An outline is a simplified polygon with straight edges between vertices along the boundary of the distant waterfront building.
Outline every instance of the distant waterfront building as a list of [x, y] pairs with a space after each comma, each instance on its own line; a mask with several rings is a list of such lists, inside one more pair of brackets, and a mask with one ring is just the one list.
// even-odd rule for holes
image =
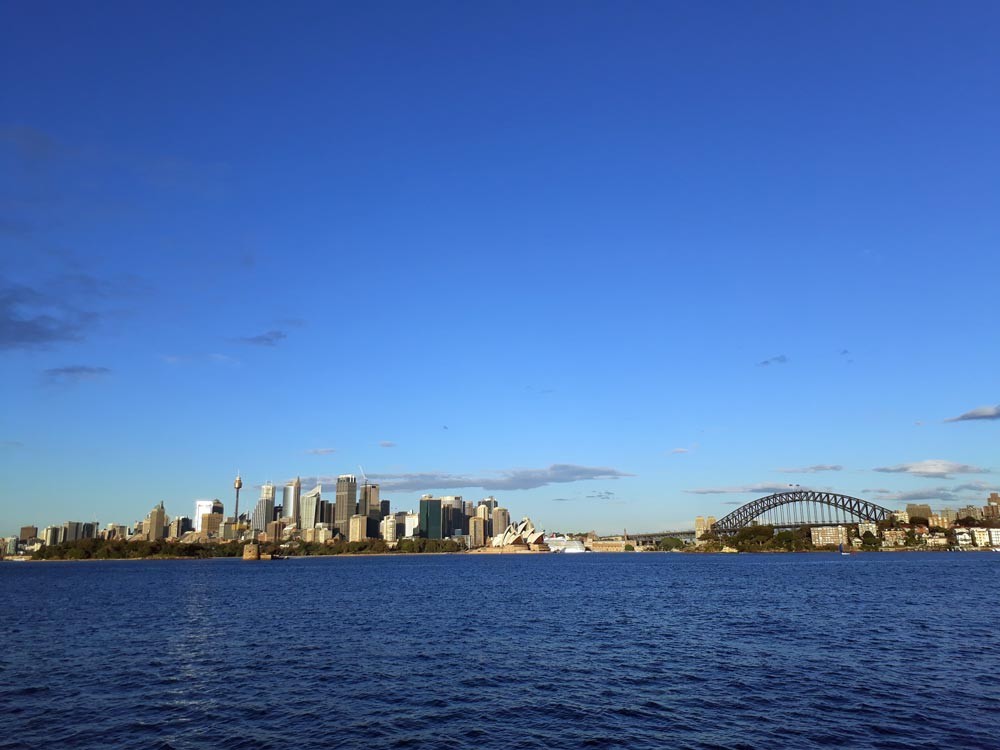
[[502, 533], [511, 525], [509, 510], [501, 507], [495, 507], [491, 514], [493, 537]]
[[396, 542], [396, 522], [393, 516], [387, 515], [379, 524], [380, 537], [388, 543], [392, 543]]
[[181, 516], [174, 518], [169, 524], [167, 537], [176, 539], [181, 537], [187, 533], [193, 531], [193, 523], [191, 519], [185, 516]]
[[976, 527], [968, 529], [972, 538], [973, 543], [977, 546], [983, 547], [990, 546], [990, 538], [989, 529]]
[[936, 514], [928, 517], [928, 522], [930, 527], [935, 527], [947, 529], [952, 526], [952, 522], [944, 516], [940, 514]]
[[358, 542], [368, 540], [367, 532], [368, 516], [359, 514], [354, 514], [349, 521], [349, 533], [348, 542]]
[[286, 526], [285, 522], [281, 520], [276, 520], [268, 523], [265, 531], [267, 539], [267, 541], [280, 541], [283, 535], [284, 530]]
[[442, 537], [452, 537], [465, 535], [466, 530], [466, 517], [464, 513], [464, 505], [462, 496], [444, 496], [440, 498], [442, 515]]
[[195, 509], [193, 518], [195, 527], [195, 531], [201, 531], [201, 520], [203, 515], [212, 513], [215, 501], [216, 500], [212, 500], [203, 499], [195, 501]]
[[964, 519], [970, 517], [976, 520], [981, 520], [983, 516], [982, 507], [971, 505], [960, 508], [957, 512], [958, 518]]
[[902, 529], [887, 529], [882, 532], [882, 547], [889, 547], [904, 546], [906, 539], [906, 532]]
[[219, 537], [224, 518], [223, 513], [207, 513], [202, 515], [201, 529], [201, 533]]
[[863, 538], [866, 532], [871, 534], [877, 538], [878, 536], [878, 525], [873, 522], [862, 522], [858, 524], [858, 535]]
[[38, 538], [38, 530], [37, 526], [26, 526], [20, 528], [18, 539], [22, 541], [27, 541]]
[[261, 492], [260, 497], [251, 515], [250, 526], [251, 530], [260, 532], [266, 530], [267, 524], [274, 520], [275, 500], [275, 488], [272, 483], [268, 482], [261, 486]]
[[494, 496], [489, 496], [479, 501], [478, 506], [486, 507], [488, 509], [490, 514], [492, 514], [492, 512], [495, 508], [499, 507], [499, 503]]
[[364, 515], [368, 518], [368, 527], [367, 534], [370, 538], [379, 536], [379, 524], [381, 520], [381, 502], [379, 494], [379, 485], [366, 482], [361, 488], [361, 495], [357, 514]]
[[471, 549], [485, 546], [487, 538], [485, 520], [482, 515], [477, 514], [469, 519], [469, 548]]
[[299, 529], [314, 528], [319, 519], [319, 509], [321, 498], [321, 485], [317, 485], [314, 489], [301, 496], [299, 506]]
[[421, 497], [419, 504], [419, 536], [425, 539], [442, 539], [442, 510], [441, 499], [428, 494]]
[[411, 511], [403, 512], [404, 526], [403, 537], [408, 538], [412, 538], [419, 535], [419, 513]]
[[153, 508], [147, 516], [144, 526], [147, 541], [153, 541], [162, 539], [166, 537], [167, 517], [165, 511], [163, 502], [161, 502]]
[[989, 542], [990, 546], [1000, 548], [1000, 528], [988, 528]]
[[847, 545], [848, 541], [847, 531], [844, 526], [835, 526], [815, 527], [810, 528], [811, 539], [813, 546], [837, 546], [841, 544]]
[[81, 538], [86, 539], [90, 538], [95, 540], [98, 536], [99, 530], [99, 524], [96, 520], [92, 522], [83, 522], [81, 529]]
[[383, 519], [391, 513], [391, 507], [389, 499], [380, 499], [380, 514]]
[[349, 535], [351, 517], [357, 514], [357, 481], [354, 475], [345, 474], [337, 477], [334, 516], [334, 528], [344, 535]]
[[71, 542], [76, 541], [82, 538], [82, 522], [68, 521], [63, 524], [60, 536], [59, 543]]
[[892, 519], [899, 523], [905, 524], [909, 524], [909, 513], [904, 510], [896, 510], [891, 515]]
[[60, 527], [48, 526], [42, 532], [42, 540], [45, 545], [55, 545], [59, 543], [60, 531]]
[[290, 481], [286, 483], [283, 489], [282, 503], [284, 518], [290, 519], [290, 523], [297, 526], [299, 522], [300, 509], [301, 479], [297, 476], [295, 480]]
[[[493, 531], [491, 509], [481, 501], [475, 510], [475, 517], [484, 521], [484, 534], [486, 538], [491, 538], [493, 535]], [[471, 533], [471, 519], [470, 520], [470, 535]]]
[[929, 518], [932, 514], [932, 510], [928, 504], [921, 504], [911, 503], [906, 505], [906, 512], [910, 518], [916, 517]]
[[952, 508], [942, 508], [937, 515], [946, 520], [950, 523], [948, 524], [953, 524], [957, 520], [958, 516], [956, 510]]

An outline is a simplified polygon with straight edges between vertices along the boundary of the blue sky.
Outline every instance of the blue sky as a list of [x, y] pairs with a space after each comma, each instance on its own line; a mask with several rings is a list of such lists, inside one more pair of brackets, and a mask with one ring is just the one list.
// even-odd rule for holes
[[236, 469], [253, 485], [366, 470], [398, 508], [414, 507], [422, 492], [498, 497], [511, 511], [550, 529], [655, 530], [683, 526], [789, 484], [836, 489], [894, 507], [923, 497], [935, 504], [981, 503], [1000, 482], [1000, 310], [995, 294], [1000, 271], [1000, 9], [995, 3], [211, 3], [10, 3], [0, 10], [0, 457], [0, 533], [77, 518], [132, 523], [162, 499], [170, 515], [191, 514], [196, 497], [229, 498]]

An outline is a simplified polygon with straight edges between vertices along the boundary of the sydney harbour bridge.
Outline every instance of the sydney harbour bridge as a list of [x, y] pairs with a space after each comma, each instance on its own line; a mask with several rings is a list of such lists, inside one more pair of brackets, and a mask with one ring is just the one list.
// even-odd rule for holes
[[804, 526], [882, 521], [888, 519], [892, 511], [869, 501], [837, 493], [811, 490], [797, 490], [772, 494], [746, 503], [714, 523], [710, 530], [719, 535], [735, 534], [742, 528], [755, 525], [771, 525], [777, 528], [796, 528]]

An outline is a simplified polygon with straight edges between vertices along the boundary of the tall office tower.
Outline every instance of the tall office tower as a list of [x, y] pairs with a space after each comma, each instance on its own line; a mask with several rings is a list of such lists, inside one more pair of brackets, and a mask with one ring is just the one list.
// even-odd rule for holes
[[357, 483], [355, 475], [342, 475], [337, 478], [334, 518], [334, 527], [343, 535], [349, 535], [350, 529], [350, 520], [357, 512]]
[[412, 511], [404, 512], [404, 532], [403, 536], [407, 538], [411, 538], [419, 536], [419, 514]]
[[284, 518], [291, 519], [291, 524], [298, 525], [299, 521], [301, 486], [301, 481], [298, 476], [294, 481], [289, 482], [284, 485], [282, 503]]
[[491, 513], [493, 532], [494, 536], [504, 533], [510, 524], [510, 515], [507, 509], [500, 507], [495, 507]]
[[379, 524], [380, 537], [385, 541], [391, 543], [396, 542], [396, 525], [395, 518], [387, 515]]
[[387, 516], [391, 514], [391, 505], [389, 500], [385, 499], [381, 499], [379, 504], [380, 506], [380, 514], [381, 518], [385, 518]]
[[299, 529], [309, 529], [314, 528], [319, 519], [319, 513], [321, 498], [321, 485], [317, 485], [314, 489], [302, 496], [300, 500], [299, 525]]
[[168, 522], [163, 503], [160, 501], [159, 505], [155, 506], [147, 516], [144, 526], [146, 530], [146, 538], [149, 542], [165, 538], [166, 528]]
[[251, 515], [250, 526], [251, 530], [259, 532], [266, 530], [268, 523], [272, 521], [274, 517], [275, 499], [275, 488], [272, 483], [268, 482], [261, 486], [261, 492], [260, 497]]
[[368, 517], [360, 514], [355, 514], [349, 520], [349, 533], [348, 542], [355, 542], [364, 541], [368, 539], [367, 529]]
[[381, 503], [379, 495], [379, 485], [366, 482], [361, 488], [361, 494], [359, 503], [358, 514], [364, 515], [369, 519], [368, 524], [367, 533], [369, 537], [377, 537], [379, 534], [379, 523], [381, 519]]
[[99, 521], [94, 521], [92, 522], [84, 522], [81, 527], [81, 538], [86, 539], [95, 539], [98, 537], [99, 527]]
[[213, 513], [214, 500], [196, 500], [195, 502], [194, 521], [195, 531], [201, 531], [201, 525], [202, 515]]
[[442, 510], [442, 535], [446, 537], [462, 535], [466, 532], [465, 525], [466, 525], [464, 513], [463, 498], [460, 496], [444, 496], [440, 498]]
[[325, 524], [329, 527], [332, 527], [332, 503], [321, 499], [320, 501], [318, 513], [319, 523]]
[[425, 495], [420, 498], [419, 509], [419, 535], [426, 539], [442, 539], [442, 504], [440, 498], [435, 498], [431, 495]]
[[480, 504], [476, 508], [475, 518], [481, 518], [484, 522], [484, 533], [486, 538], [490, 538], [494, 535], [491, 510], [488, 506]]
[[62, 525], [62, 532], [60, 535], [60, 543], [76, 541], [80, 539], [82, 534], [82, 522], [68, 521]]
[[491, 514], [494, 509], [498, 507], [498, 502], [494, 496], [489, 496], [479, 501], [479, 506], [484, 506], [488, 508]]
[[406, 532], [406, 523], [407, 511], [399, 511], [391, 515], [396, 525], [396, 536], [397, 540], [402, 538], [407, 535]]
[[49, 526], [44, 529], [42, 533], [42, 540], [45, 545], [54, 545], [59, 543], [60, 527]]
[[22, 541], [27, 541], [38, 537], [38, 528], [35, 526], [27, 526], [25, 527], [21, 527], [18, 538]]
[[478, 548], [485, 546], [486, 540], [486, 528], [485, 519], [481, 516], [477, 515], [469, 518], [469, 545], [470, 549]]

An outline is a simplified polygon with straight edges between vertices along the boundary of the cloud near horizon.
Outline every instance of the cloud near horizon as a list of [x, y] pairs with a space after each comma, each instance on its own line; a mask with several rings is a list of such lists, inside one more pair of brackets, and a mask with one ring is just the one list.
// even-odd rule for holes
[[832, 465], [820, 464], [805, 467], [795, 468], [780, 468], [776, 471], [783, 473], [814, 473], [830, 471], [843, 471], [843, 465]]
[[607, 467], [591, 467], [568, 464], [553, 464], [546, 468], [534, 469], [514, 469], [498, 471], [495, 476], [479, 477], [441, 473], [372, 474], [369, 479], [378, 480], [383, 490], [413, 491], [439, 489], [476, 488], [488, 490], [526, 490], [556, 484], [593, 480], [612, 480], [633, 475]]
[[384, 448], [391, 448], [398, 447], [396, 443], [392, 441], [385, 440], [379, 442], [379, 447]]
[[955, 417], [943, 420], [947, 422], [972, 421], [977, 420], [1000, 420], [1000, 405], [988, 406], [979, 407]]
[[952, 474], [980, 474], [991, 473], [989, 469], [940, 459], [928, 459], [922, 461], [874, 468], [873, 471], [884, 473], [901, 473], [927, 478], [950, 479]]
[[[79, 295], [75, 293], [54, 294], [26, 286], [0, 281], [0, 349], [22, 349], [45, 348], [53, 344], [83, 340], [100, 318], [97, 312], [80, 309], [68, 301]], [[77, 292], [82, 294], [85, 278], [80, 275], [72, 285]]]
[[314, 455], [328, 455], [336, 452], [336, 449], [332, 448], [315, 448], [313, 449], [309, 449], [305, 451], [307, 454]]
[[784, 484], [759, 483], [755, 484], [739, 486], [687, 489], [682, 491], [687, 493], [704, 495], [711, 494], [755, 494], [766, 495], [803, 489], [800, 487], [794, 487]]

